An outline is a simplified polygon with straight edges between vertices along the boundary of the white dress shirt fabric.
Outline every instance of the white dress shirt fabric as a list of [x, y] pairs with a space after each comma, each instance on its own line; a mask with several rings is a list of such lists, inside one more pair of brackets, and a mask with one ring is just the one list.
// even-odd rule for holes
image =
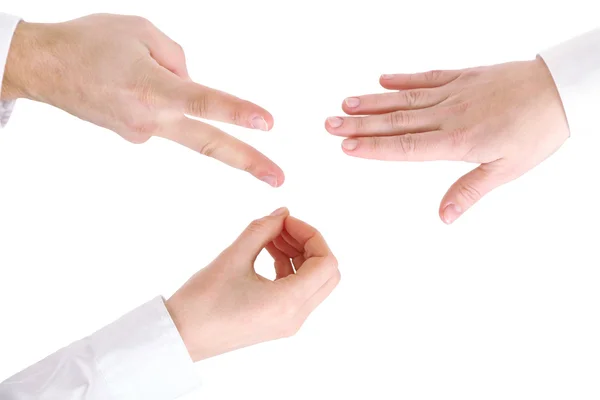
[[[11, 15], [0, 13], [0, 96], [1, 94], [1, 86], [3, 81], [4, 71], [13, 34], [20, 19]], [[4, 127], [8, 121], [14, 105], [14, 101], [0, 101], [0, 128]]]
[[576, 136], [594, 130], [598, 130], [595, 118], [600, 112], [600, 28], [572, 39], [540, 53], [540, 57], [544, 60], [550, 71], [556, 85], [562, 101], [571, 134]]
[[0, 399], [7, 400], [173, 400], [198, 388], [199, 381], [191, 359], [161, 297], [157, 297], [95, 333], [58, 351], [0, 384]]
[[[157, 297], [90, 336], [58, 351], [0, 384], [0, 400], [7, 400], [168, 400], [175, 399], [197, 388], [199, 381], [194, 366], [181, 337], [167, 310], [162, 297]], [[2, 82], [9, 49], [15, 29], [21, 19], [0, 12], [0, 83]], [[0, 101], [0, 127], [4, 127], [13, 109], [14, 101]]]

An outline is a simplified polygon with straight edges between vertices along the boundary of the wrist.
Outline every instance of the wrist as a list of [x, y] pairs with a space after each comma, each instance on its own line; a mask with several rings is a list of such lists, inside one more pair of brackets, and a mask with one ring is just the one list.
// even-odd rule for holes
[[173, 301], [173, 297], [165, 301], [165, 306], [171, 318], [183, 341], [190, 356], [195, 363], [201, 359], [191, 346], [191, 344], [188, 335], [186, 334], [185, 323], [184, 319], [181, 315], [181, 310], [179, 306]]
[[48, 52], [44, 50], [44, 46], [50, 38], [44, 36], [49, 25], [45, 24], [28, 23], [21, 21], [17, 26], [12, 39], [5, 69], [1, 95], [3, 100], [14, 100], [20, 98], [26, 98], [34, 100], [42, 100], [42, 84], [48, 71], [51, 67], [48, 61], [51, 58], [47, 56]]

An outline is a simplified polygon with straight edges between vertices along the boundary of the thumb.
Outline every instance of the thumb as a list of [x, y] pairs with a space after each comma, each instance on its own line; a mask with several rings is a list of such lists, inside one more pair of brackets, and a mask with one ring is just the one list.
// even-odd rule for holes
[[451, 186], [441, 202], [439, 213], [442, 220], [447, 224], [451, 224], [463, 214], [467, 210], [489, 192], [507, 182], [506, 174], [501, 174], [498, 170], [498, 165], [494, 163], [482, 164], [482, 165], [463, 176]]
[[285, 219], [289, 216], [289, 212], [287, 208], [283, 207], [276, 210], [268, 216], [253, 221], [242, 233], [231, 246], [230, 249], [233, 253], [242, 257], [246, 260], [250, 260], [255, 261], [261, 251], [283, 231]]

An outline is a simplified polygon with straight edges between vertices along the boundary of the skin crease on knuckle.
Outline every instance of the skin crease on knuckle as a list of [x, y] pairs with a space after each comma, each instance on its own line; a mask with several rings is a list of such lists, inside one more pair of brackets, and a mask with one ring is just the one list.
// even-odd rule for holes
[[243, 118], [241, 109], [242, 104], [237, 104], [230, 113], [230, 117], [229, 118], [231, 123], [236, 125], [240, 125], [243, 124]]
[[443, 76], [444, 72], [445, 71], [439, 70], [432, 70], [424, 73], [424, 77], [426, 81], [432, 82], [436, 82], [437, 81]]
[[459, 196], [465, 199], [470, 203], [473, 204], [481, 199], [483, 195], [477, 188], [468, 181], [464, 181], [459, 184], [457, 190]]
[[150, 109], [155, 108], [157, 104], [158, 94], [157, 96], [156, 88], [152, 81], [151, 74], [149, 73], [144, 73], [139, 75], [139, 77], [135, 78], [131, 88], [135, 99], [144, 106]]
[[[463, 127], [457, 128], [447, 131], [447, 135], [450, 141], [451, 147], [460, 151], [465, 148], [468, 144], [470, 139], [469, 137], [470, 129]], [[462, 158], [464, 159], [468, 153], [466, 151]]]
[[255, 175], [258, 169], [256, 163], [250, 159], [246, 159], [242, 168], [242, 170], [253, 175]]
[[195, 116], [202, 117], [206, 117], [206, 113], [208, 108], [207, 98], [203, 95], [198, 95], [193, 98], [189, 103], [188, 107], [189, 113]]
[[389, 120], [390, 126], [394, 129], [400, 129], [407, 126], [411, 123], [413, 118], [410, 113], [407, 113], [403, 111], [397, 111], [389, 114]]
[[424, 102], [425, 98], [425, 94], [426, 93], [421, 90], [408, 90], [404, 92], [402, 92], [406, 103], [409, 108], [417, 107], [419, 105]]
[[462, 100], [460, 100], [452, 104], [445, 106], [447, 112], [453, 116], [454, 117], [458, 116], [462, 116], [466, 113], [471, 110], [471, 105], [470, 101]]
[[253, 234], [257, 234], [262, 233], [265, 228], [265, 221], [261, 219], [258, 219], [251, 222], [246, 229], [249, 232]]
[[412, 133], [399, 136], [393, 137], [392, 142], [395, 152], [399, 152], [400, 154], [409, 155], [414, 154], [416, 150], [416, 141]]
[[[201, 154], [207, 157], [213, 157], [220, 146], [219, 145], [215, 140], [205, 140], [200, 146], [197, 151]], [[248, 229], [252, 229], [253, 225], [251, 224]]]

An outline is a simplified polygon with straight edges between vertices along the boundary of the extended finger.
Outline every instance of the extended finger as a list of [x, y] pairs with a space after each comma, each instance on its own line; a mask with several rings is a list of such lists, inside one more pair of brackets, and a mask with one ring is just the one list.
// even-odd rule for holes
[[170, 100], [173, 107], [188, 115], [200, 118], [228, 123], [248, 128], [256, 129], [267, 131], [273, 127], [274, 121], [272, 115], [267, 111], [261, 107], [251, 102], [239, 98], [227, 93], [192, 82], [188, 81], [181, 81], [171, 85], [165, 94]]
[[446, 99], [448, 95], [444, 90], [434, 89], [415, 89], [411, 90], [399, 91], [377, 94], [372, 94], [346, 98], [343, 103], [342, 108], [347, 114], [352, 115], [383, 114], [399, 110], [410, 110], [431, 107], [440, 103]]
[[505, 171], [501, 160], [490, 163], [481, 165], [477, 168], [469, 172], [452, 185], [442, 200], [439, 212], [440, 218], [447, 224], [451, 224], [484, 196], [492, 190], [508, 182], [516, 177], [515, 174]]
[[216, 159], [235, 168], [246, 171], [274, 187], [280, 186], [284, 180], [284, 173], [274, 162], [252, 147], [209, 124], [183, 117], [178, 123], [157, 135], [169, 139], [209, 157]]
[[458, 141], [449, 133], [442, 131], [432, 131], [428, 132], [380, 137], [376, 136], [370, 137], [358, 137], [346, 139], [342, 142], [342, 148], [345, 153], [355, 157], [391, 161], [430, 161], [439, 160], [458, 161], [462, 160], [469, 149], [464, 141]]
[[460, 77], [461, 71], [457, 70], [433, 70], [431, 71], [423, 72], [412, 74], [385, 74], [380, 77], [380, 83], [384, 88], [397, 90], [402, 89], [433, 88], [445, 85]]
[[360, 117], [331, 117], [327, 119], [326, 126], [327, 131], [333, 135], [349, 137], [352, 136], [386, 136], [407, 133], [421, 132], [439, 129], [440, 123], [436, 114], [432, 109], [419, 110], [397, 111], [385, 114]]

